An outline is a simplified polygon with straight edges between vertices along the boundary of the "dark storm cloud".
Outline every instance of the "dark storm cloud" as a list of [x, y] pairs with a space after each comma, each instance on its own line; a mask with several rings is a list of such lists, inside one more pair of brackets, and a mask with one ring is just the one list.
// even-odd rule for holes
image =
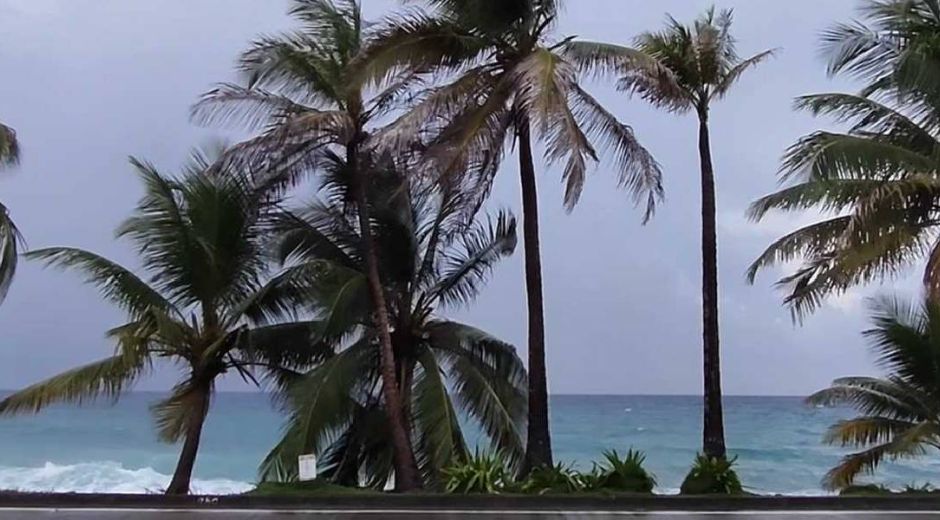
[[[113, 227], [130, 212], [141, 190], [125, 158], [135, 154], [169, 170], [181, 163], [189, 148], [221, 132], [195, 128], [188, 122], [188, 106], [214, 82], [231, 79], [234, 57], [254, 35], [290, 27], [285, 2], [270, 0], [0, 0], [0, 119], [18, 129], [25, 155], [21, 169], [0, 178], [0, 194], [33, 246], [80, 245], [133, 265], [133, 252], [112, 238]], [[694, 119], [660, 113], [600, 85], [591, 85], [598, 97], [634, 128], [641, 140], [663, 164], [668, 199], [650, 225], [640, 226], [640, 216], [602, 167], [591, 177], [580, 205], [571, 216], [563, 212], [559, 172], [549, 171], [540, 176], [550, 379], [554, 393], [699, 393], [700, 337], [698, 230], [698, 171]], [[771, 288], [772, 272], [752, 288], [744, 283], [742, 271], [769, 241], [798, 224], [782, 217], [756, 227], [742, 217], [748, 203], [776, 187], [775, 173], [781, 152], [798, 137], [824, 124], [789, 109], [795, 95], [852, 87], [827, 78], [817, 52], [817, 33], [832, 22], [852, 16], [853, 0], [739, 0], [718, 5], [737, 9], [735, 29], [743, 55], [774, 47], [783, 48], [777, 58], [749, 74], [712, 115], [715, 162], [718, 176], [723, 356], [726, 392], [741, 394], [802, 394], [818, 388], [837, 375], [871, 372], [870, 359], [858, 335], [864, 324], [861, 292], [837, 299], [797, 329]], [[0, 308], [0, 387], [18, 387], [70, 366], [110, 354], [102, 333], [121, 318], [74, 275], [41, 270], [28, 264], [23, 267], [8, 301]], [[666, 12], [688, 21], [708, 5], [700, 0], [568, 0], [559, 34], [624, 43], [640, 31], [660, 28]], [[457, 313], [461, 319], [477, 324], [522, 347], [526, 342], [521, 253], [499, 267], [489, 287], [473, 308]], [[519, 207], [515, 167], [508, 163], [496, 186], [492, 206]], [[375, 19], [399, 4], [391, 0], [365, 0], [366, 14]], [[164, 389], [171, 379], [164, 372], [146, 386]]]

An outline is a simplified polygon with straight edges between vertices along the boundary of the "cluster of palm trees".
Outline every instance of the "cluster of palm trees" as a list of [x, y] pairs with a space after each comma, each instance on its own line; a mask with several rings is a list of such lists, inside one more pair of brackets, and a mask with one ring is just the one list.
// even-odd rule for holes
[[[635, 48], [555, 37], [560, 0], [433, 0], [373, 25], [364, 22], [356, 0], [293, 0], [290, 14], [300, 23], [297, 31], [258, 39], [239, 58], [240, 81], [218, 85], [193, 105], [193, 120], [205, 125], [232, 124], [255, 131], [255, 137], [224, 150], [196, 155], [179, 176], [166, 176], [142, 161], [133, 161], [148, 191], [135, 213], [117, 232], [135, 242], [147, 275], [144, 279], [92, 253], [66, 248], [32, 251], [29, 257], [80, 270], [128, 315], [128, 323], [109, 332], [119, 346], [114, 357], [66, 373], [15, 394], [0, 403], [0, 412], [35, 411], [52, 402], [118, 394], [149, 368], [153, 358], [172, 358], [187, 368], [184, 380], [154, 409], [163, 439], [184, 441], [179, 465], [167, 492], [186, 493], [215, 378], [233, 370], [252, 382], [265, 377], [274, 385], [290, 418], [283, 438], [262, 464], [265, 478], [292, 478], [299, 453], [322, 453], [330, 476], [341, 482], [358, 481], [362, 470], [374, 486], [393, 478], [399, 491], [439, 485], [441, 469], [469, 456], [457, 416], [461, 412], [476, 420], [498, 449], [507, 454], [522, 474], [553, 463], [549, 425], [535, 154], [540, 151], [546, 165], [562, 164], [566, 209], [576, 206], [588, 171], [608, 149], [616, 178], [649, 219], [663, 196], [660, 166], [632, 132], [586, 90], [581, 80], [594, 72], [612, 76], [622, 90], [675, 112], [696, 111], [701, 129], [703, 216], [705, 403], [704, 451], [712, 458], [725, 457], [719, 373], [714, 179], [707, 125], [709, 103], [724, 96], [741, 74], [771, 53], [740, 60], [730, 33], [731, 13], [710, 11], [689, 28], [672, 19], [665, 32], [641, 36]], [[528, 373], [511, 347], [477, 329], [434, 317], [438, 307], [466, 304], [477, 294], [494, 264], [516, 247], [515, 218], [504, 212], [484, 222], [477, 217], [510, 147], [518, 147], [528, 310]], [[320, 195], [305, 207], [284, 209], [282, 196], [313, 175]]]
[[[372, 25], [363, 20], [358, 0], [293, 0], [290, 13], [300, 24], [296, 31], [257, 39], [239, 58], [239, 81], [217, 85], [193, 106], [195, 122], [252, 129], [254, 137], [230, 147], [196, 153], [178, 175], [163, 174], [144, 161], [132, 160], [146, 190], [135, 212], [116, 232], [136, 245], [146, 275], [140, 276], [93, 253], [68, 247], [31, 251], [28, 257], [80, 271], [128, 316], [126, 322], [107, 333], [118, 345], [113, 356], [42, 382], [0, 401], [0, 413], [35, 412], [51, 403], [117, 396], [162, 358], [183, 366], [183, 380], [153, 409], [162, 439], [184, 443], [168, 493], [187, 493], [203, 425], [218, 377], [231, 372], [275, 392], [288, 417], [283, 438], [264, 460], [261, 471], [266, 480], [296, 477], [298, 454], [319, 453], [327, 476], [340, 483], [383, 486], [393, 477], [398, 491], [440, 487], [443, 469], [470, 457], [460, 418], [469, 416], [521, 474], [552, 465], [535, 156], [548, 166], [560, 163], [567, 209], [576, 206], [589, 168], [605, 160], [648, 220], [663, 197], [660, 166], [627, 126], [587, 91], [586, 77], [611, 77], [619, 90], [675, 114], [695, 113], [699, 124], [702, 214], [704, 406], [703, 453], [710, 459], [726, 458], [720, 379], [715, 178], [709, 139], [709, 110], [744, 73], [775, 54], [771, 49], [743, 59], [736, 51], [731, 11], [709, 10], [689, 26], [670, 18], [663, 31], [643, 34], [630, 47], [555, 36], [561, 0], [430, 0]], [[777, 240], [754, 264], [748, 276], [772, 264], [803, 257], [805, 265], [781, 282], [790, 292], [786, 300], [798, 318], [817, 307], [826, 295], [895, 272], [925, 254], [928, 295], [940, 290], [940, 250], [936, 239], [939, 88], [934, 72], [940, 55], [940, 0], [871, 0], [864, 13], [875, 26], [839, 25], [826, 35], [832, 70], [862, 77], [868, 83], [859, 95], [829, 94], [801, 97], [798, 106], [855, 123], [847, 133], [818, 132], [802, 139], [785, 155], [783, 178], [795, 184], [756, 202], [750, 213], [758, 220], [769, 211], [821, 208], [837, 215]], [[474, 327], [440, 318], [439, 309], [472, 302], [497, 262], [516, 249], [516, 219], [507, 211], [484, 217], [480, 213], [510, 148], [515, 149], [520, 173], [528, 323], [527, 372], [513, 347]], [[18, 233], [0, 205], [0, 289], [4, 294], [14, 271]], [[19, 151], [13, 131], [0, 124], [0, 164], [14, 163]], [[896, 436], [893, 424], [842, 438], [862, 443]], [[317, 195], [297, 207], [286, 207], [285, 195], [314, 183]], [[876, 465], [881, 455], [853, 467]]]

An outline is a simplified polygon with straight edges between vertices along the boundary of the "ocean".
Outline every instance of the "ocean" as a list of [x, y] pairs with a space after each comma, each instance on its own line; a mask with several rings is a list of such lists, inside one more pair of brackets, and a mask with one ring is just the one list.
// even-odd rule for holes
[[[154, 393], [131, 393], [112, 406], [106, 402], [83, 407], [55, 406], [38, 415], [0, 419], [0, 489], [28, 491], [158, 493], [169, 481], [177, 456], [177, 447], [157, 442], [147, 406], [161, 396]], [[588, 470], [607, 448], [623, 452], [632, 447], [646, 452], [648, 467], [658, 478], [660, 493], [676, 492], [700, 444], [701, 399], [689, 396], [590, 396], [556, 395], [551, 400], [553, 442], [556, 459]], [[820, 479], [846, 450], [821, 444], [822, 434], [831, 423], [853, 415], [850, 409], [808, 407], [797, 397], [726, 397], [725, 404], [726, 436], [730, 452], [738, 458], [738, 472], [748, 491], [765, 494], [824, 495]], [[211, 409], [195, 469], [194, 492], [209, 494], [235, 494], [251, 488], [260, 461], [277, 439], [283, 420], [265, 395], [254, 393], [219, 393]], [[872, 480], [897, 487], [909, 484], [940, 483], [940, 460], [933, 451], [922, 459], [884, 466]]]

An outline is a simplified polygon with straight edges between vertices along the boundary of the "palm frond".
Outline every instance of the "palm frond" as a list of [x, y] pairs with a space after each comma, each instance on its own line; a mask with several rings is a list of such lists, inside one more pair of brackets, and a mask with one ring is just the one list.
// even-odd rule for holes
[[436, 321], [428, 325], [429, 344], [436, 355], [444, 356], [449, 366], [448, 377], [453, 383], [453, 392], [457, 405], [480, 425], [499, 451], [503, 452], [515, 462], [520, 461], [523, 451], [521, 435], [526, 415], [526, 390], [527, 380], [525, 370], [513, 347], [473, 327], [450, 321]]
[[745, 72], [755, 67], [773, 56], [777, 53], [777, 49], [772, 49], [764, 51], [737, 63], [722, 75], [714, 86], [710, 96], [712, 100], [723, 98], [730, 89]]
[[265, 458], [259, 470], [262, 480], [285, 480], [297, 474], [297, 456], [307, 453], [320, 453], [334, 432], [349, 422], [355, 404], [356, 388], [374, 382], [369, 376], [375, 368], [377, 352], [367, 340], [362, 341], [332, 357], [313, 369], [288, 389], [283, 397], [289, 416], [284, 428], [283, 437]]
[[71, 403], [82, 404], [102, 397], [115, 400], [149, 367], [147, 360], [124, 355], [117, 355], [68, 371], [14, 393], [0, 401], [0, 414], [10, 415], [24, 413], [35, 413], [55, 403]]
[[573, 85], [573, 91], [576, 114], [579, 120], [583, 121], [586, 134], [604, 147], [613, 151], [618, 167], [617, 175], [619, 184], [630, 192], [636, 205], [645, 204], [643, 221], [648, 222], [653, 215], [657, 203], [664, 199], [661, 167], [649, 151], [643, 147], [635, 136], [632, 128], [622, 123], [585, 90], [578, 85]]
[[546, 158], [549, 164], [567, 158], [563, 173], [565, 185], [565, 205], [568, 210], [573, 209], [579, 199], [585, 180], [588, 162], [597, 162], [598, 158], [595, 150], [574, 114], [569, 103], [576, 85], [576, 70], [560, 56], [547, 49], [539, 49], [518, 64], [511, 74], [516, 85], [517, 102], [538, 131], [546, 146]]
[[419, 461], [427, 481], [441, 483], [442, 471], [460, 461], [465, 460], [469, 453], [449, 391], [442, 369], [433, 353], [427, 349], [423, 349], [417, 359], [422, 367], [414, 383], [413, 412], [416, 432], [422, 460]]
[[824, 488], [832, 490], [841, 489], [851, 485], [859, 474], [866, 473], [870, 474], [877, 468], [884, 459], [895, 460], [923, 455], [926, 451], [926, 444], [935, 443], [940, 431], [934, 423], [923, 423], [898, 432], [889, 441], [875, 446], [867, 450], [849, 455], [843, 458], [839, 465], [828, 472], [823, 481]]
[[462, 235], [462, 248], [445, 256], [445, 267], [437, 282], [428, 292], [431, 300], [429, 304], [439, 299], [447, 305], [470, 302], [479, 294], [480, 288], [497, 261], [512, 254], [517, 243], [516, 224], [514, 216], [507, 212], [500, 212], [495, 219], [490, 219], [487, 225], [479, 225]]
[[196, 381], [188, 380], [175, 386], [171, 392], [170, 396], [151, 405], [150, 410], [154, 418], [159, 439], [163, 442], [174, 443], [183, 439], [189, 432], [189, 426], [195, 421], [201, 422], [208, 412], [213, 391], [211, 384], [200, 384]]
[[175, 312], [175, 307], [154, 288], [125, 268], [96, 254], [76, 248], [57, 247], [37, 250], [26, 253], [26, 259], [41, 261], [50, 266], [78, 270], [86, 274], [86, 282], [98, 287], [103, 296], [134, 316], [141, 316], [154, 308], [166, 312]]
[[6, 297], [16, 272], [18, 257], [18, 248], [24, 244], [24, 239], [10, 216], [6, 206], [0, 203], [0, 304]]

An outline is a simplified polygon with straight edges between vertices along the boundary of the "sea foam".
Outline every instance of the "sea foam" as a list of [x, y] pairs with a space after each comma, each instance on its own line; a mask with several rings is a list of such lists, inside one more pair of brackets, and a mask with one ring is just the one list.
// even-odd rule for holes
[[[0, 489], [32, 492], [120, 493], [145, 494], [162, 492], [170, 482], [172, 476], [163, 474], [149, 467], [130, 469], [116, 462], [93, 462], [64, 465], [47, 462], [41, 467], [18, 467], [0, 466]], [[250, 490], [253, 486], [248, 483], [225, 479], [193, 479], [191, 487], [192, 493], [218, 495], [237, 494]]]

